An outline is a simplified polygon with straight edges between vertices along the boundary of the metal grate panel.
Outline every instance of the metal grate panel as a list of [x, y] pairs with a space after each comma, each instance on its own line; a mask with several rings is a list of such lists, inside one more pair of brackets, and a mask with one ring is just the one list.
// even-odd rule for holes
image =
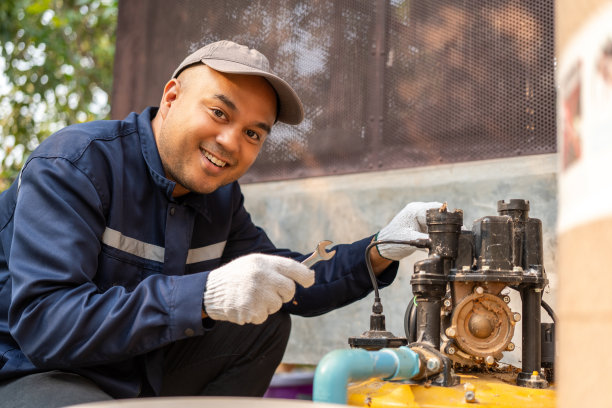
[[[239, 0], [178, 1], [171, 8], [162, 0], [154, 0], [144, 3], [133, 0], [120, 0], [115, 84], [113, 99], [113, 117], [122, 117], [130, 111], [158, 103], [164, 83], [185, 53], [213, 40], [230, 39], [258, 49], [268, 56], [274, 70], [289, 80], [300, 95], [306, 108], [306, 120], [299, 126], [277, 125], [254, 166], [242, 179], [248, 182], [391, 169], [544, 153], [556, 152], [554, 65], [554, 1], [473, 0], [460, 2], [453, 0], [344, 0], [340, 1], [292, 0], [257, 0], [246, 2]], [[148, 16], [141, 21], [134, 21], [132, 10]], [[124, 67], [145, 66], [145, 71], [132, 72]], [[141, 41], [144, 46], [135, 51], [134, 41]], [[134, 90], [134, 83], [147, 83]]]

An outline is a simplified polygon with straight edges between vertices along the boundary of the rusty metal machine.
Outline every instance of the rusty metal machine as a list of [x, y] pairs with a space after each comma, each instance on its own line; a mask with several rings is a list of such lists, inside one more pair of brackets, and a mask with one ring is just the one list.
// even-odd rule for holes
[[[427, 211], [428, 239], [402, 243], [430, 249], [428, 257], [415, 263], [411, 283], [414, 296], [406, 311], [404, 322], [406, 337], [397, 337], [385, 330], [381, 304], [377, 289], [369, 331], [348, 340], [351, 347], [371, 350], [406, 345], [424, 357], [435, 355], [442, 365], [437, 374], [429, 376], [429, 381], [436, 385], [453, 386], [459, 382], [454, 372], [477, 371], [491, 371], [497, 367], [505, 351], [515, 350], [512, 341], [516, 322], [522, 321], [522, 366], [514, 382], [519, 386], [530, 388], [547, 388], [554, 372], [554, 312], [542, 299], [542, 291], [548, 283], [543, 263], [542, 226], [541, 220], [529, 217], [529, 201], [520, 199], [497, 202], [498, 215], [484, 216], [474, 221], [471, 230], [463, 228], [463, 210], [450, 211], [445, 206]], [[510, 310], [510, 290], [516, 290], [520, 295], [522, 307], [521, 312]], [[550, 313], [553, 323], [541, 323], [541, 308]]]

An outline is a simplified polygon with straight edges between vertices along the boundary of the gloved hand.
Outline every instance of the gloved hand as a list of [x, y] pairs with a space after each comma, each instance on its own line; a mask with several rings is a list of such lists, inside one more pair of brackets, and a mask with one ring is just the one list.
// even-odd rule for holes
[[295, 281], [304, 287], [308, 287], [314, 284], [314, 271], [294, 260], [274, 255], [256, 254], [251, 254], [239, 258], [209, 273], [204, 296], [204, 311], [211, 318], [215, 320], [224, 320], [239, 324], [251, 323], [258, 324], [264, 322], [270, 314], [277, 312], [283, 304], [293, 298], [295, 291]]
[[[400, 240], [405, 241], [414, 240], [422, 238], [428, 238], [426, 220], [426, 211], [431, 208], [440, 208], [443, 203], [435, 202], [412, 202], [405, 206], [392, 220], [389, 224], [382, 229], [377, 235], [376, 240]], [[381, 256], [387, 259], [398, 261], [412, 254], [417, 248], [409, 245], [391, 244], [380, 244], [377, 247]]]

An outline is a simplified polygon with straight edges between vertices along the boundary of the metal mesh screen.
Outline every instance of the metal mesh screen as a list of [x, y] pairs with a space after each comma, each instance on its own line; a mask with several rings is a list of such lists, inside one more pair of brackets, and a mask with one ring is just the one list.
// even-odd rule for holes
[[410, 9], [403, 13], [392, 10], [389, 27], [389, 57], [394, 62], [386, 66], [386, 111], [383, 136], [384, 146], [403, 146], [404, 161], [413, 165], [455, 162], [556, 151], [555, 115], [553, 3], [549, 1], [526, 2], [510, 1], [420, 1], [411, 3]]
[[[139, 58], [159, 62], [148, 67], [161, 73], [152, 76], [158, 84], [156, 98], [131, 96], [133, 110], [158, 102], [163, 84], [185, 53], [211, 41], [229, 39], [258, 49], [268, 56], [274, 70], [289, 80], [303, 100], [307, 119], [299, 126], [276, 125], [256, 163], [242, 180], [247, 182], [390, 169], [552, 152], [556, 152], [554, 66], [554, 1], [473, 0], [469, 1], [443, 0], [364, 0], [320, 1], [313, 0], [255, 1], [232, 0], [178, 1], [170, 8], [164, 0], [147, 1], [147, 47]], [[125, 37], [136, 31], [133, 18], [124, 10], [144, 7], [136, 0], [121, 0], [117, 51], [127, 65], [131, 50], [122, 47], [122, 29]], [[174, 45], [165, 49], [164, 60], [158, 55], [165, 41]], [[116, 91], [121, 81], [121, 70], [116, 70]], [[125, 113], [113, 107], [113, 116], [120, 117]], [[113, 94], [114, 103], [122, 92]]]

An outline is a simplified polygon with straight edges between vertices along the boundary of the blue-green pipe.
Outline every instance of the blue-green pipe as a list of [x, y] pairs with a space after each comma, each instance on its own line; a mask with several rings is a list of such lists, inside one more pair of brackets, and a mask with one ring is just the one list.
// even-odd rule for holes
[[402, 346], [398, 348], [387, 348], [376, 351], [368, 351], [361, 349], [349, 349], [332, 351], [323, 357], [319, 363], [315, 372], [313, 387], [313, 401], [343, 404], [347, 403], [347, 386], [350, 381], [364, 380], [372, 378], [381, 378], [385, 380], [396, 379], [409, 379], [419, 374], [419, 359], [418, 354], [407, 347]]

